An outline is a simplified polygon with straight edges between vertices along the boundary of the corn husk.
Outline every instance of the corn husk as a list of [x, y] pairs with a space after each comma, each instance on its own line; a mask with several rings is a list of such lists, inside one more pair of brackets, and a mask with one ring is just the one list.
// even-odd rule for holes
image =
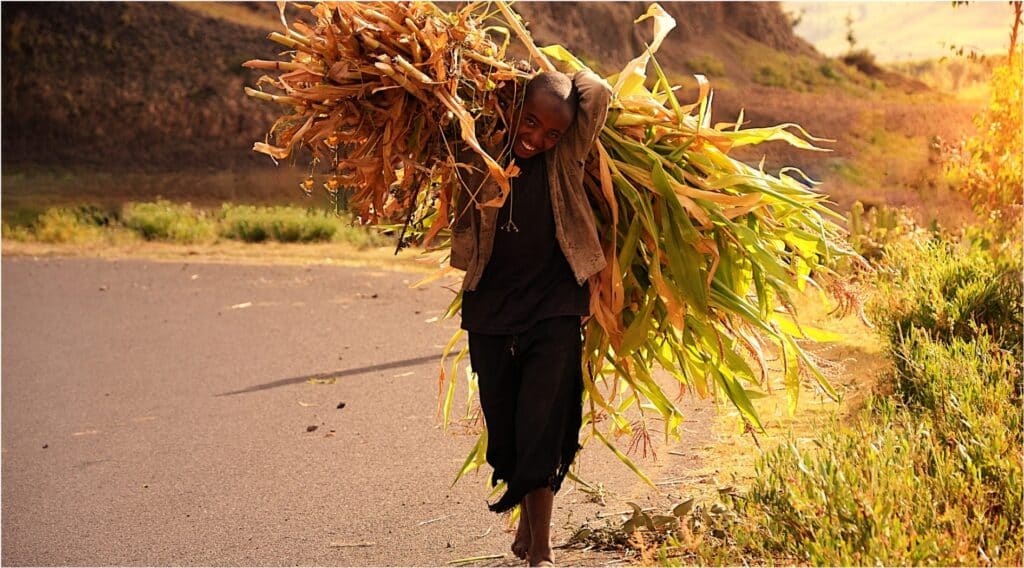
[[[823, 291], [842, 289], [831, 266], [842, 257], [854, 257], [824, 200], [801, 171], [783, 168], [776, 176], [729, 157], [732, 148], [777, 140], [815, 152], [817, 140], [794, 124], [744, 129], [742, 123], [712, 124], [710, 83], [698, 75], [699, 97], [691, 103], [680, 102], [653, 55], [676, 23], [655, 3], [639, 20], [654, 19], [654, 36], [649, 48], [608, 80], [615, 94], [609, 116], [587, 164], [586, 182], [609, 266], [590, 280], [592, 316], [586, 325], [583, 364], [587, 410], [584, 419], [584, 441], [596, 438], [642, 478], [650, 481], [620, 445], [628, 438], [628, 449], [649, 448], [651, 430], [659, 429], [668, 440], [679, 436], [683, 413], [652, 371], [659, 366], [682, 391], [728, 399], [751, 427], [762, 428], [752, 401], [768, 386], [767, 358], [780, 359], [792, 412], [805, 378], [830, 397], [838, 397], [803, 342], [833, 339], [829, 333], [799, 325], [790, 297], [810, 286]], [[288, 110], [254, 149], [283, 160], [303, 148], [311, 153], [313, 166], [325, 166], [325, 190], [339, 196], [364, 223], [402, 225], [402, 242], [443, 249], [448, 243], [456, 163], [451, 147], [456, 137], [478, 153], [502, 189], [502, 198], [476, 207], [499, 207], [517, 170], [507, 155], [489, 156], [480, 142], [499, 139], [530, 71], [505, 59], [509, 39], [520, 39], [539, 68], [583, 69], [583, 64], [562, 46], [536, 47], [518, 17], [503, 3], [480, 2], [447, 14], [431, 3], [341, 3], [308, 7], [316, 26], [296, 23], [270, 38], [288, 48], [286, 62], [251, 61], [245, 66], [281, 72], [264, 77], [259, 85], [275, 87], [279, 94], [249, 93]], [[448, 342], [438, 384], [439, 415], [446, 426], [451, 420], [459, 367], [467, 362], [460, 331]], [[483, 434], [458, 473], [457, 479], [485, 462], [486, 438]], [[473, 409], [473, 374], [466, 372], [470, 386], [467, 408]], [[457, 315], [462, 296], [456, 296], [446, 315]]]

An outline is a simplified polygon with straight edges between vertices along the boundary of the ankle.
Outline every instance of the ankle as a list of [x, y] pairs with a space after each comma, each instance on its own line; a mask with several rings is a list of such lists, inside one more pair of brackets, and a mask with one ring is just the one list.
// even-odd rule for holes
[[535, 566], [542, 562], [552, 562], [553, 557], [550, 543], [531, 543], [528, 555], [530, 565]]

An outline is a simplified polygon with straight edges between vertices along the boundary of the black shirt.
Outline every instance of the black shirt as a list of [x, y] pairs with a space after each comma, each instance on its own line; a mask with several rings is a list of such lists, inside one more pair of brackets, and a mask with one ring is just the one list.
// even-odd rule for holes
[[471, 332], [496, 335], [521, 333], [541, 320], [558, 316], [583, 316], [589, 314], [589, 290], [586, 284], [579, 286], [557, 239], [544, 153], [525, 160], [517, 160], [522, 173], [511, 181], [513, 190], [498, 213], [492, 253], [475, 291], [464, 291], [462, 307], [462, 327]]

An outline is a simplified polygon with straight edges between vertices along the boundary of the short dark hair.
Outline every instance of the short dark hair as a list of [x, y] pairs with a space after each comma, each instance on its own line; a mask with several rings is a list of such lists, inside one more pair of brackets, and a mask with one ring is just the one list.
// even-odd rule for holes
[[524, 101], [529, 100], [533, 97], [543, 94], [550, 96], [567, 104], [574, 115], [578, 105], [578, 94], [570, 77], [563, 73], [555, 71], [537, 73], [527, 84], [525, 90]]

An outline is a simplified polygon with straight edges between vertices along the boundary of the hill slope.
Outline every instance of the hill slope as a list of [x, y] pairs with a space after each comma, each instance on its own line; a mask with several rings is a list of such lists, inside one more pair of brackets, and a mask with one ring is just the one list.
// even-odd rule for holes
[[[265, 33], [281, 28], [276, 6], [266, 2], [212, 3], [124, 3], [2, 3], [2, 163], [4, 170], [4, 207], [46, 195], [51, 202], [69, 199], [144, 199], [157, 195], [200, 202], [296, 200], [296, 172], [251, 151], [253, 141], [262, 140], [279, 109], [244, 97], [242, 87], [255, 84], [260, 74], [242, 69], [240, 63], [251, 58], [274, 59], [278, 50]], [[943, 199], [907, 190], [935, 184], [930, 148], [934, 138], [954, 139], [968, 127], [972, 107], [956, 103], [915, 100], [817, 52], [793, 32], [778, 3], [670, 2], [662, 4], [678, 21], [657, 57], [672, 80], [684, 86], [679, 96], [688, 101], [694, 96], [693, 72], [707, 74], [716, 90], [714, 109], [716, 121], [734, 121], [742, 108], [749, 127], [796, 121], [815, 134], [838, 140], [829, 158], [773, 143], [738, 156], [755, 163], [766, 153], [770, 170], [794, 164], [814, 177], [830, 179], [824, 190], [837, 195], [841, 208], [859, 199], [944, 209]], [[641, 2], [527, 2], [517, 4], [539, 44], [560, 43], [606, 74], [613, 72], [642, 50], [650, 37], [650, 23], [632, 23], [648, 6]]]
[[[62, 164], [88, 166], [96, 169], [159, 171], [201, 167], [214, 169], [248, 167], [267, 161], [250, 153], [251, 143], [263, 137], [276, 109], [242, 96], [243, 85], [254, 84], [259, 74], [239, 68], [242, 61], [252, 58], [273, 58], [277, 49], [265, 38], [266, 30], [280, 26], [273, 3], [180, 5], [167, 3], [4, 3], [2, 7], [3, 47], [3, 166]], [[645, 10], [643, 2], [624, 3], [526, 3], [519, 6], [541, 42], [561, 42], [607, 71], [612, 71], [643, 49], [649, 32], [631, 21]], [[777, 48], [807, 54], [814, 51], [791, 33], [777, 4], [675, 3], [666, 5], [681, 24], [662, 56], [667, 67], [680, 74], [689, 73], [684, 62], [695, 41], [717, 46], [723, 42], [702, 40], [730, 26], [738, 33]]]

